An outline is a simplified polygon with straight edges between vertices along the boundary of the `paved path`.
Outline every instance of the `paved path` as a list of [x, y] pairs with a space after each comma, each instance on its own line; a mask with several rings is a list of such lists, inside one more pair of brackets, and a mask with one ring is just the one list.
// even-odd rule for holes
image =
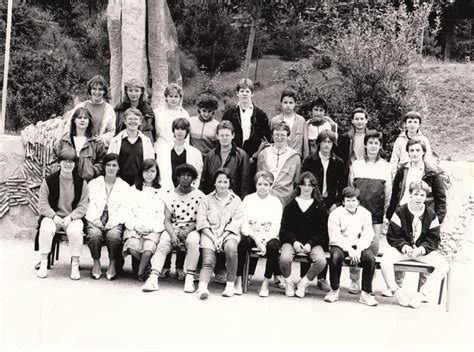
[[[472, 263], [454, 265], [451, 312], [446, 313], [443, 305], [431, 305], [415, 310], [399, 307], [389, 299], [381, 297], [380, 293], [384, 287], [380, 272], [376, 274], [375, 285], [379, 306], [374, 308], [357, 303], [357, 297], [348, 294], [344, 286], [341, 301], [333, 304], [323, 302], [324, 294], [313, 286], [309, 287], [309, 295], [303, 299], [285, 297], [282, 290], [273, 287], [269, 298], [261, 299], [256, 293], [263, 274], [262, 262], [257, 269], [257, 277], [248, 294], [230, 299], [219, 296], [224, 287], [213, 283], [210, 287], [211, 295], [207, 301], [200, 301], [195, 294], [182, 293], [182, 283], [171, 279], [161, 281], [161, 291], [146, 294], [141, 292], [139, 283], [128, 277], [112, 282], [102, 279], [96, 282], [87, 276], [92, 264], [87, 247], [83, 249], [81, 280], [74, 282], [69, 279], [68, 248], [62, 245], [61, 257], [47, 279], [37, 279], [33, 268], [38, 254], [33, 252], [31, 241], [1, 238], [0, 242], [1, 274], [1, 349], [40, 349], [44, 350], [95, 349], [170, 349], [181, 348], [189, 350], [197, 347], [202, 350], [219, 349], [282, 349], [292, 351], [299, 349], [316, 349], [395, 348], [412, 349], [433, 347], [437, 349], [472, 348]], [[410, 273], [405, 284], [413, 289], [416, 285], [416, 277]], [[343, 270], [342, 285], [348, 285], [348, 271]]]

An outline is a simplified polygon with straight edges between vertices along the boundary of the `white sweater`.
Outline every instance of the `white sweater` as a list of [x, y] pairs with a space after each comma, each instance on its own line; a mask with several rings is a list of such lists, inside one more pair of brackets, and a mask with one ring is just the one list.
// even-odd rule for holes
[[143, 191], [138, 191], [134, 185], [131, 189], [132, 194], [129, 202], [130, 206], [126, 218], [125, 225], [127, 230], [133, 230], [138, 226], [142, 226], [150, 228], [156, 233], [161, 233], [164, 229], [164, 204], [163, 199], [164, 193], [161, 189], [157, 189], [150, 187], [143, 186]]

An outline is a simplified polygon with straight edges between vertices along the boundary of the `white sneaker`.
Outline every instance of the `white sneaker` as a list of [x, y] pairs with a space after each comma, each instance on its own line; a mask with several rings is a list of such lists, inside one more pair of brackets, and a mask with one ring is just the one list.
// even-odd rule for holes
[[360, 293], [359, 283], [355, 281], [351, 281], [351, 283], [348, 292], [351, 294], [356, 294]]
[[330, 289], [332, 290], [327, 294], [326, 295], [324, 299], [325, 302], [333, 303], [339, 300], [339, 290], [334, 290]]
[[73, 280], [78, 280], [80, 279], [79, 262], [72, 262], [71, 265], [71, 271], [70, 278]]
[[188, 293], [192, 293], [195, 292], [195, 288], [193, 280], [193, 275], [186, 275], [185, 277], [184, 288], [184, 292]]
[[199, 288], [198, 293], [199, 299], [203, 300], [208, 298], [209, 294], [209, 292], [207, 288]]
[[235, 291], [234, 286], [227, 285], [225, 289], [222, 294], [223, 297], [233, 297], [235, 293]]
[[394, 295], [390, 289], [387, 289], [382, 292], [382, 296], [387, 297], [393, 297]]
[[303, 280], [300, 280], [297, 286], [297, 288], [295, 292], [295, 295], [300, 298], [303, 298], [305, 295], [307, 287], [309, 283], [305, 284], [304, 285]]
[[417, 292], [410, 300], [408, 306], [413, 307], [411, 308], [417, 309], [421, 307], [422, 300], [423, 298], [421, 293]]
[[41, 260], [39, 269], [38, 269], [37, 273], [37, 277], [40, 278], [45, 278], [48, 276], [47, 261], [48, 260]]
[[374, 296], [373, 296], [369, 293], [362, 291], [360, 296], [359, 303], [361, 303], [370, 306], [377, 306], [378, 304], [378, 302], [376, 301]]
[[287, 281], [285, 287], [285, 295], [288, 297], [294, 297], [295, 295], [295, 290], [293, 282]]
[[243, 293], [242, 281], [242, 277], [238, 276], [240, 277], [237, 277], [234, 286], [234, 294], [237, 295], [242, 295]]
[[268, 297], [269, 295], [269, 291], [268, 287], [264, 288], [260, 288], [259, 292], [259, 296], [262, 297]]
[[142, 291], [145, 292], [151, 292], [156, 291], [159, 289], [158, 280], [158, 275], [154, 274], [151, 274], [146, 281], [142, 286]]
[[410, 306], [409, 305], [410, 301], [409, 297], [406, 296], [401, 289], [398, 289], [393, 295], [395, 298], [398, 304], [404, 307]]

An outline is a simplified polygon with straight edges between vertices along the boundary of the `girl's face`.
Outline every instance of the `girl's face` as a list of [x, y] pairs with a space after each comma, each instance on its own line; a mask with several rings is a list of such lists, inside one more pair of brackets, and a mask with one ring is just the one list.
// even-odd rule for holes
[[138, 130], [142, 122], [142, 118], [132, 113], [129, 113], [126, 117], [124, 121], [124, 123], [127, 127], [128, 130], [134, 131]]
[[179, 106], [181, 100], [181, 96], [175, 91], [171, 91], [168, 96], [165, 97], [165, 99], [167, 103], [170, 108], [175, 108]]
[[367, 142], [366, 147], [367, 155], [370, 156], [377, 156], [381, 148], [381, 144], [378, 138], [369, 138]]
[[257, 179], [256, 186], [256, 191], [259, 197], [263, 199], [264, 198], [265, 198], [270, 194], [271, 186], [270, 182], [268, 182], [265, 178], [261, 177]]
[[76, 129], [80, 129], [83, 130], [87, 129], [87, 128], [89, 124], [89, 119], [85, 114], [81, 114], [75, 118], [74, 122], [76, 126]]
[[92, 84], [91, 89], [91, 99], [93, 103], [101, 103], [104, 97], [105, 91], [102, 85], [98, 83], [94, 83], [96, 84]]
[[322, 154], [327, 156], [331, 154], [331, 151], [333, 147], [333, 142], [330, 138], [326, 138], [320, 142], [320, 150]]
[[411, 133], [416, 133], [420, 127], [420, 123], [419, 119], [415, 118], [415, 119], [408, 118], [405, 123], [407, 130]]
[[144, 170], [143, 173], [143, 177], [145, 185], [150, 186], [152, 185], [157, 175], [157, 170], [155, 166], [153, 166], [147, 170]]
[[277, 148], [281, 148], [285, 147], [288, 143], [288, 134], [286, 130], [274, 130], [273, 133], [273, 137], [274, 143]]
[[206, 121], [211, 120], [214, 113], [214, 111], [209, 109], [204, 108], [200, 108], [199, 111], [199, 113], [202, 119]]
[[314, 188], [309, 179], [304, 179], [304, 184], [300, 185], [299, 186], [301, 194], [300, 192], [300, 194], [302, 198], [311, 198]]
[[186, 171], [186, 172], [181, 173], [179, 177], [178, 176], [179, 185], [182, 187], [187, 187], [191, 186], [192, 182], [193, 182], [193, 178], [191, 173]]
[[142, 93], [142, 89], [138, 87], [128, 87], [126, 91], [128, 97], [131, 103], [138, 103]]
[[173, 132], [176, 139], [181, 141], [186, 139], [187, 135], [187, 129], [175, 128]]
[[217, 192], [224, 192], [230, 189], [230, 181], [228, 177], [224, 174], [220, 174], [216, 179], [215, 183], [215, 187]]
[[117, 160], [112, 160], [108, 162], [107, 162], [105, 166], [105, 175], [111, 177], [115, 177], [117, 174], [119, 169], [119, 165]]

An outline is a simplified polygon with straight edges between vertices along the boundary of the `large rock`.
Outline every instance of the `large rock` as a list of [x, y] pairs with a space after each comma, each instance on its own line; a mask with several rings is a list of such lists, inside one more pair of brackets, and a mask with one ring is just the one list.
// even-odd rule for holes
[[122, 0], [122, 85], [129, 80], [135, 78], [146, 84], [147, 80], [147, 68], [146, 45], [146, 20], [147, 0]]
[[122, 24], [121, 22], [122, 0], [109, 0], [107, 11], [107, 24], [109, 37], [110, 55], [110, 86], [111, 102], [114, 106], [121, 100], [122, 72]]
[[1, 135], [0, 138], [0, 182], [5, 182], [9, 177], [14, 176], [21, 176], [21, 172], [20, 170], [23, 162], [25, 158], [25, 150], [23, 146], [21, 136]]

